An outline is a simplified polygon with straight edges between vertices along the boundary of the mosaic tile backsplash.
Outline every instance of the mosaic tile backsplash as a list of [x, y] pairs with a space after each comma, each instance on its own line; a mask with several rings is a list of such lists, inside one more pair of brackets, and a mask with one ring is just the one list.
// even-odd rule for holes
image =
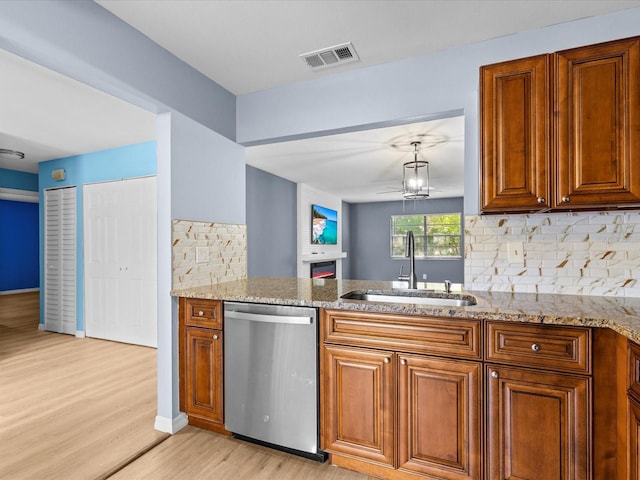
[[[189, 221], [185, 220], [173, 220], [172, 225], [172, 275], [173, 289], [189, 288], [223, 282], [243, 279], [247, 278], [247, 254], [246, 225], [238, 224], [229, 224]], [[196, 252], [198, 248], [200, 256], [207, 260], [201, 263], [196, 263]]]
[[[465, 288], [475, 290], [613, 296], [640, 297], [640, 211], [635, 211], [482, 216], [466, 216], [465, 221]], [[508, 246], [523, 242], [523, 262], [509, 261]]]

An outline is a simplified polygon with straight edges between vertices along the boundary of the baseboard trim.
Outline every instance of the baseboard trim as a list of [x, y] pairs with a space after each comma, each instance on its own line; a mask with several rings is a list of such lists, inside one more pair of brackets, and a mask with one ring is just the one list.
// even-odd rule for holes
[[76, 330], [75, 335], [76, 338], [85, 338], [85, 331]]
[[16, 294], [27, 293], [38, 292], [41, 290], [38, 288], [28, 288], [26, 289], [20, 289], [14, 290], [0, 291], [0, 295], [5, 295]]
[[188, 418], [185, 413], [181, 412], [174, 418], [172, 419], [166, 417], [156, 416], [155, 421], [154, 428], [159, 431], [167, 433], [174, 434], [180, 430], [188, 425]]

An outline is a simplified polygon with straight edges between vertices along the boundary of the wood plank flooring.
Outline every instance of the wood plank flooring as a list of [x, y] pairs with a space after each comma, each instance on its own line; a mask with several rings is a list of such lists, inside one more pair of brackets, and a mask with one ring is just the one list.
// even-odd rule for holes
[[0, 480], [104, 480], [168, 479], [175, 480], [376, 480], [371, 477], [234, 439], [193, 427], [188, 427], [170, 437], [153, 429], [156, 410], [156, 351], [149, 348], [38, 331], [38, 292], [12, 295], [0, 295]]
[[38, 331], [39, 293], [0, 295], [0, 479], [41, 479], [90, 480], [104, 478], [142, 452], [162, 441], [167, 435], [153, 430], [156, 411], [156, 349], [92, 339], [78, 339], [72, 336]]
[[208, 479], [217, 480], [375, 480], [374, 478], [325, 463], [317, 462], [231, 438], [226, 436], [189, 426], [179, 432], [113, 476], [108, 480], [174, 480], [179, 479], [200, 480]]

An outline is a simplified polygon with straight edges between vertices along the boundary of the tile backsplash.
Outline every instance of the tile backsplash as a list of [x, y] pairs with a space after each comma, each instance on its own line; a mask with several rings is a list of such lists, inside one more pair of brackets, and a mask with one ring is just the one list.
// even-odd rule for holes
[[[481, 216], [474, 215], [465, 217], [465, 285], [467, 289], [478, 290], [611, 296], [640, 297], [640, 211], [632, 211]], [[524, 254], [522, 262], [510, 261], [507, 247], [522, 242]]]
[[[229, 224], [180, 220], [172, 220], [172, 289], [179, 289], [188, 288], [228, 281], [247, 278], [247, 246], [246, 225], [240, 224]], [[196, 253], [197, 249], [204, 260], [200, 263], [196, 263]]]

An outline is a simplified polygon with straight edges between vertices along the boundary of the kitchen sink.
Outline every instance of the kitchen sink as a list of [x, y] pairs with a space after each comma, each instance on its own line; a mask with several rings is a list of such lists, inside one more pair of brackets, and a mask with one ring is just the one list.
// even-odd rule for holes
[[395, 290], [391, 291], [357, 290], [346, 293], [340, 297], [347, 300], [356, 300], [376, 302], [412, 304], [439, 306], [469, 306], [476, 305], [476, 300], [473, 296], [457, 293], [431, 292], [416, 290]]

